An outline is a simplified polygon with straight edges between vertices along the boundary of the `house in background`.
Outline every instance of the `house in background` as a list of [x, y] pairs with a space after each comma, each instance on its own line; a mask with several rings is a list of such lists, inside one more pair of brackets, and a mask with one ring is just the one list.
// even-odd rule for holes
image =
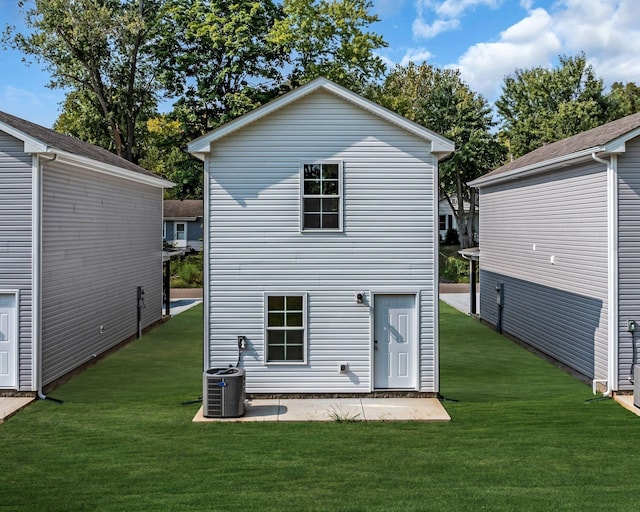
[[44, 387], [160, 319], [162, 312], [162, 246], [161, 233], [163, 188], [173, 184], [107, 151], [7, 114], [0, 112], [0, 394], [23, 392], [41, 394]]
[[164, 218], [163, 233], [163, 238], [165, 242], [171, 246], [189, 251], [201, 251], [203, 247], [203, 228], [204, 224], [203, 211], [203, 200], [165, 200], [163, 218]]
[[[457, 197], [451, 197], [451, 203], [456, 210], [453, 209], [445, 197], [441, 197], [439, 201], [439, 235], [441, 240], [445, 240], [448, 230], [451, 229], [458, 231], [458, 226], [456, 214], [456, 211], [458, 207], [458, 201]], [[477, 237], [479, 226], [478, 210], [476, 206], [476, 214], [474, 224], [474, 232]], [[470, 203], [466, 202], [463, 205], [465, 214], [468, 214], [470, 207]]]
[[480, 191], [480, 249], [481, 317], [504, 332], [522, 340], [566, 365], [593, 382], [593, 387], [610, 392], [633, 390], [633, 365], [638, 362], [638, 334], [633, 330], [640, 318], [640, 114], [635, 114], [538, 149], [472, 182]]
[[438, 393], [438, 162], [455, 149], [450, 141], [321, 77], [199, 138], [189, 145], [189, 151], [205, 162], [205, 369], [240, 364], [246, 371], [247, 392], [251, 394], [369, 394], [377, 391], [432, 394]]

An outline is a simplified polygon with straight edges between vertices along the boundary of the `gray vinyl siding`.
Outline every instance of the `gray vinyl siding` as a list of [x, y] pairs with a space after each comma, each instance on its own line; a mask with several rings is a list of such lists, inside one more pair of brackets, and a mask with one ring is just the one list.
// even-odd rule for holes
[[[368, 392], [372, 387], [372, 313], [369, 303], [371, 292], [419, 293], [420, 365], [417, 390], [434, 392], [437, 384], [435, 336], [434, 213], [434, 159], [429, 150], [429, 143], [327, 92], [318, 92], [304, 98], [214, 143], [212, 154], [207, 162], [209, 197], [209, 366], [224, 366], [237, 363], [237, 335], [247, 336], [249, 349], [243, 353], [242, 365], [247, 369], [247, 391], [257, 393]], [[307, 292], [308, 338], [307, 365], [264, 365], [264, 296], [265, 292]], [[300, 233], [300, 163], [321, 160], [343, 161], [343, 233]], [[338, 362], [348, 362], [350, 374], [338, 373]], [[365, 292], [366, 304], [356, 304], [355, 292]]]
[[145, 307], [141, 318], [144, 327], [162, 318], [162, 189], [75, 167], [65, 168], [57, 164], [47, 164], [43, 174], [42, 319], [43, 384], [49, 383], [137, 332], [136, 290], [139, 285], [145, 289]]
[[626, 152], [621, 154], [618, 159], [619, 229], [618, 251], [619, 257], [619, 321], [618, 325], [619, 339], [619, 365], [618, 369], [619, 379], [619, 390], [630, 390], [634, 387], [630, 381], [632, 364], [640, 362], [640, 331], [633, 334], [628, 332], [627, 325], [628, 320], [635, 320], [640, 326], [640, 139], [636, 138], [626, 144]]
[[19, 369], [18, 384], [20, 390], [31, 390], [32, 386], [32, 248], [32, 156], [23, 151], [23, 142], [0, 131], [0, 290], [16, 289], [20, 292], [19, 315]]
[[483, 319], [494, 325], [498, 322], [498, 308], [495, 288], [497, 283], [504, 283], [503, 330], [537, 348], [591, 378], [607, 378], [607, 305], [608, 283], [607, 252], [607, 189], [605, 165], [593, 163], [504, 184], [482, 187], [480, 197], [481, 299], [480, 310]]

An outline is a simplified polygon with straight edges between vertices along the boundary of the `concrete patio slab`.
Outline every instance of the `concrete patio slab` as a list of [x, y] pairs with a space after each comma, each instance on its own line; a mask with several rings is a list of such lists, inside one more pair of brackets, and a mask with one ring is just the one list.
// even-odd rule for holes
[[32, 397], [0, 397], [0, 424], [8, 418], [15, 414], [25, 407], [30, 403], [36, 399]]
[[635, 407], [633, 400], [633, 395], [620, 395], [616, 394], [614, 397], [615, 401], [619, 403], [621, 406], [639, 416], [640, 416], [640, 408]]
[[450, 417], [440, 402], [435, 398], [359, 398], [300, 399], [260, 399], [247, 401], [245, 416], [238, 418], [205, 418], [201, 407], [193, 419], [194, 422], [251, 422], [268, 421], [272, 422], [305, 421], [450, 421]]

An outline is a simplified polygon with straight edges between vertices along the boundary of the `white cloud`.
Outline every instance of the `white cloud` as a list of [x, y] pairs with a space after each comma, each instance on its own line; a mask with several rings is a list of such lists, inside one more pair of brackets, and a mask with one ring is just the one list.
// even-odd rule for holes
[[417, 49], [408, 49], [403, 57], [400, 62], [400, 65], [407, 66], [411, 62], [419, 64], [431, 58], [432, 56], [431, 52], [423, 48]]
[[[414, 38], [423, 39], [433, 38], [441, 33], [457, 29], [460, 25], [460, 19], [466, 11], [475, 9], [478, 6], [487, 6], [491, 8], [496, 8], [500, 6], [504, 0], [446, 0], [442, 1], [428, 0], [418, 0], [416, 4], [417, 10], [417, 16], [412, 25], [412, 30]], [[426, 13], [431, 11], [435, 14], [435, 18], [431, 24], [426, 21]]]
[[422, 18], [417, 18], [413, 21], [412, 28], [413, 35], [418, 38], [425, 39], [432, 38], [441, 33], [456, 29], [459, 25], [459, 20], [455, 19], [451, 20], [436, 20], [431, 24], [426, 24]]
[[[559, 54], [576, 55], [583, 51], [598, 76], [602, 76], [607, 85], [615, 81], [640, 83], [640, 10], [636, 0], [559, 0], [550, 11], [540, 8], [530, 10], [525, 18], [503, 31], [496, 42], [484, 42], [473, 45], [459, 58], [458, 62], [449, 66], [459, 68], [463, 78], [472, 88], [492, 101], [499, 96], [504, 77], [518, 69], [553, 66]], [[530, 6], [534, 3], [529, 0], [522, 0], [521, 5]]]

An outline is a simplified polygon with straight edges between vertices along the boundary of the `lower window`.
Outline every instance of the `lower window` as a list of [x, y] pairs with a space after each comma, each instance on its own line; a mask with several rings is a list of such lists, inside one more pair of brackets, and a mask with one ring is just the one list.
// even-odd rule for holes
[[305, 362], [305, 335], [306, 319], [305, 294], [290, 294], [284, 295], [268, 294], [266, 298], [266, 326], [265, 330], [266, 348], [266, 362]]

